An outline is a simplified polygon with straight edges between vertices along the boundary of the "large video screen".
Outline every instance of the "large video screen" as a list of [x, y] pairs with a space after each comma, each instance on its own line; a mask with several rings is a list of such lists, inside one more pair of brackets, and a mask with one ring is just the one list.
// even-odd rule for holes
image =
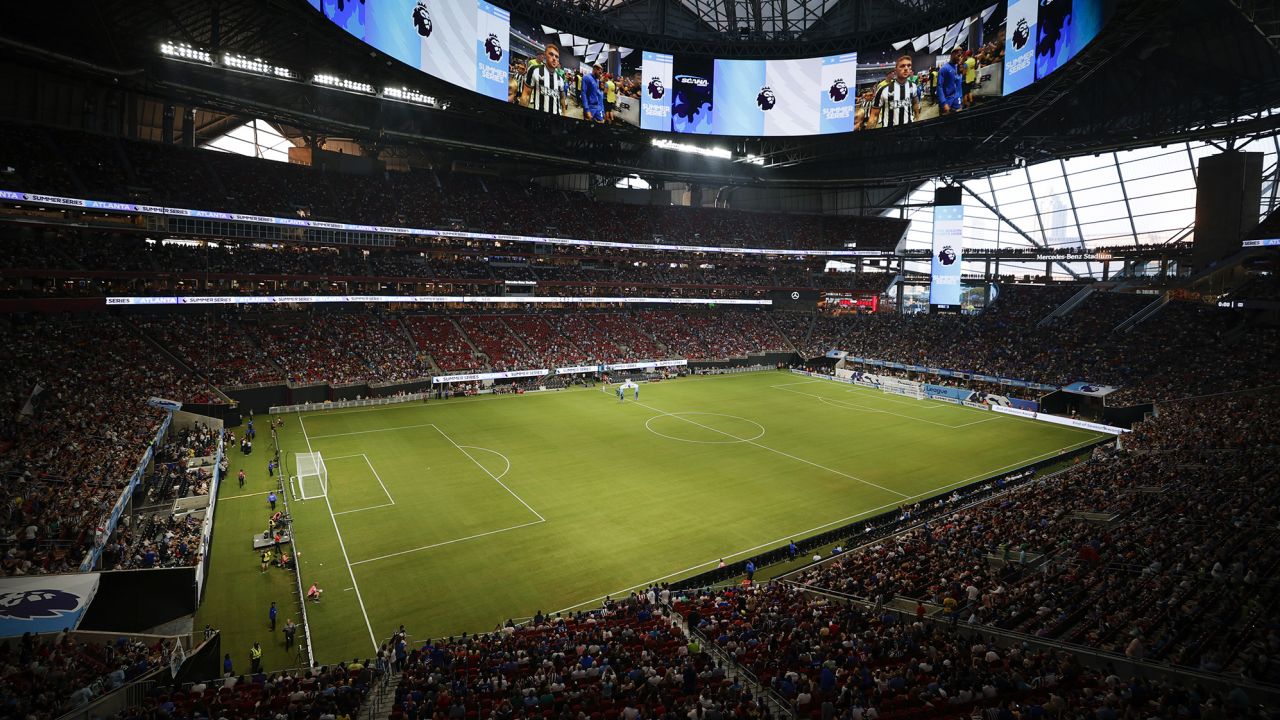
[[1113, 10], [1114, 0], [999, 0], [978, 13], [920, 35], [879, 47], [824, 57], [777, 60], [725, 59], [657, 53], [581, 37], [509, 12], [485, 0], [310, 0], [314, 6], [347, 32], [401, 62], [454, 85], [539, 112], [595, 123], [625, 123], [656, 131], [753, 137], [818, 135], [897, 127], [964, 111], [1035, 84], [1071, 60], [1096, 37]]

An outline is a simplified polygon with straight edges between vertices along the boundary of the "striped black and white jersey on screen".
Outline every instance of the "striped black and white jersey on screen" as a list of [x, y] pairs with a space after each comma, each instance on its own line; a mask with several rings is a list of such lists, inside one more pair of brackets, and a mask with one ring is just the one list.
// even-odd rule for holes
[[915, 82], [900, 83], [893, 81], [878, 88], [873, 101], [873, 107], [879, 108], [879, 127], [893, 127], [914, 122], [915, 118], [915, 102], [918, 95], [918, 88]]
[[555, 71], [544, 65], [539, 65], [529, 69], [526, 73], [524, 79], [524, 85], [531, 89], [529, 103], [529, 107], [542, 112], [557, 114], [562, 114], [561, 105], [564, 86], [564, 80]]

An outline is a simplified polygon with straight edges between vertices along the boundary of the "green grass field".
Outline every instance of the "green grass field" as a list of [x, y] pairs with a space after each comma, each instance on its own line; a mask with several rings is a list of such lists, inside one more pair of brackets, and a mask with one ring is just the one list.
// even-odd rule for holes
[[[288, 415], [281, 441], [292, 469], [296, 452], [320, 451], [329, 469], [328, 497], [291, 503], [303, 585], [315, 582], [326, 590], [322, 603], [306, 605], [316, 656], [322, 662], [366, 654], [402, 622], [418, 638], [487, 630], [506, 619], [587, 606], [656, 581], [672, 581], [804, 537], [1092, 442], [1097, 433], [778, 372], [764, 372], [643, 384], [638, 401], [618, 402], [611, 389], [584, 389]], [[198, 622], [224, 629], [224, 645], [238, 662], [254, 639], [264, 641], [268, 669], [293, 664], [266, 629], [266, 606], [272, 600], [297, 617], [292, 575], [276, 568], [263, 575], [248, 540], [267, 523], [265, 452], [247, 459], [236, 451], [217, 511], [211, 581]], [[251, 477], [243, 491], [235, 487], [235, 472], [242, 463]]]

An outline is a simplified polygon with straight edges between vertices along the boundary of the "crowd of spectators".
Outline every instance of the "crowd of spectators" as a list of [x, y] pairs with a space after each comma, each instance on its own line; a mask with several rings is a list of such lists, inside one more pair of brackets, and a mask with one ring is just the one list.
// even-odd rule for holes
[[643, 206], [597, 201], [590, 196], [506, 179], [427, 170], [362, 177], [325, 173], [298, 165], [60, 130], [8, 124], [0, 126], [0, 165], [13, 166], [14, 172], [0, 179], [5, 187], [28, 192], [75, 194], [77, 185], [94, 199], [162, 203], [200, 209], [261, 215], [298, 216], [375, 225], [447, 229], [474, 229], [490, 232], [632, 242], [639, 236], [672, 243], [739, 247], [828, 248], [855, 242], [859, 248], [893, 247], [907, 229], [905, 220], [878, 217], [798, 215], [656, 205]]
[[177, 688], [159, 685], [151, 689], [141, 703], [129, 707], [115, 716], [113, 720], [192, 720], [212, 718], [225, 718], [231, 720], [248, 720], [256, 718], [313, 718], [317, 720], [351, 720], [357, 717], [366, 698], [384, 676], [386, 670], [368, 658], [333, 665], [268, 674], [260, 672], [193, 684]]
[[123, 320], [107, 317], [9, 316], [3, 320], [4, 344], [0, 349], [0, 364], [7, 368], [0, 389], [6, 416], [0, 423], [0, 493], [4, 500], [0, 518], [0, 547], [5, 575], [57, 572], [78, 567], [86, 550], [100, 541], [105, 519], [154, 437], [164, 413], [146, 405], [151, 396], [204, 403], [214, 399], [204, 384], [166, 360]]
[[413, 351], [408, 338], [396, 318], [360, 312], [300, 313], [265, 313], [242, 320], [241, 325], [247, 331], [250, 341], [259, 347], [269, 349], [270, 355], [283, 370], [288, 381], [295, 383], [328, 382], [334, 384], [365, 383], [384, 383], [417, 379], [431, 374], [419, 353]]
[[392, 720], [414, 720], [435, 716], [493, 718], [584, 718], [735, 717], [745, 719], [769, 717], [767, 707], [685, 634], [661, 608], [657, 590], [616, 601], [607, 600], [601, 609], [565, 616], [536, 613], [531, 622], [519, 628], [510, 622], [490, 633], [427, 641], [410, 647], [404, 639], [396, 640], [397, 665], [403, 672], [391, 713]]
[[134, 680], [162, 664], [163, 650], [159, 643], [151, 645], [123, 637], [104, 643], [91, 642], [65, 632], [37, 637], [29, 633], [0, 641], [0, 711], [5, 717], [29, 720], [52, 720]]
[[[1277, 602], [1270, 590], [1280, 566], [1277, 468], [1280, 433], [1264, 420], [1280, 408], [1280, 397], [1239, 395], [1162, 405], [1158, 414], [1123, 438], [1124, 450], [1098, 451], [1092, 461], [1067, 473], [1035, 481], [940, 517], [929, 518], [894, 536], [867, 544], [798, 576], [799, 585], [829, 590], [880, 605], [898, 598], [927, 603], [959, 623], [992, 626], [1124, 654], [1133, 659], [1162, 661], [1212, 672], [1228, 671], [1267, 683], [1280, 682], [1280, 664], [1275, 661], [1280, 632], [1273, 622]], [[916, 507], [901, 510], [908, 520]]]

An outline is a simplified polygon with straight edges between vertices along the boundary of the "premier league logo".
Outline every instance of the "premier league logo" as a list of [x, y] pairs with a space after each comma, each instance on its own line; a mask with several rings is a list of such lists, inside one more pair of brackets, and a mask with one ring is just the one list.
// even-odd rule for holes
[[490, 33], [485, 43], [485, 51], [491, 61], [498, 61], [502, 58], [503, 52], [502, 44], [496, 34]]
[[938, 261], [945, 266], [949, 266], [955, 263], [957, 259], [957, 254], [951, 246], [947, 245], [942, 248], [938, 254]]
[[650, 97], [655, 100], [660, 99], [665, 95], [665, 88], [660, 78], [655, 76], [651, 80], [648, 84], [647, 89]]
[[1019, 50], [1023, 49], [1030, 38], [1030, 32], [1028, 23], [1026, 18], [1020, 18], [1014, 32], [1012, 40], [1015, 49]]
[[842, 78], [837, 78], [831, 86], [828, 91], [830, 98], [835, 102], [841, 102], [847, 98], [849, 93], [848, 86]]
[[776, 98], [770, 87], [764, 85], [761, 89], [756, 99], [757, 106], [763, 111], [767, 111], [773, 108], [776, 104]]
[[27, 620], [35, 618], [54, 618], [75, 610], [79, 603], [79, 596], [60, 590], [44, 589], [36, 590], [11, 592], [0, 594], [0, 617]]
[[414, 25], [419, 35], [423, 37], [427, 37], [431, 35], [433, 28], [431, 16], [426, 4], [423, 0], [419, 0], [413, 11], [412, 17]]

